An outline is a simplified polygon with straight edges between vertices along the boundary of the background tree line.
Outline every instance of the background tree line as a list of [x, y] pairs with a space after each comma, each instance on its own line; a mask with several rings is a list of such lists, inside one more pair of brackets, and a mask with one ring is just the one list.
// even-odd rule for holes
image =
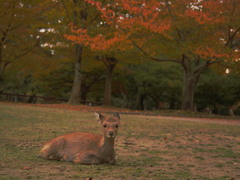
[[231, 108], [235, 114], [239, 113], [240, 93], [239, 64], [240, 28], [240, 5], [238, 0], [216, 1], [161, 1], [153, 0], [144, 2], [121, 0], [83, 1], [79, 0], [42, 0], [31, 1], [27, 0], [15, 1], [1, 1], [0, 26], [0, 91], [31, 95], [38, 95], [58, 97], [68, 99], [68, 103], [75, 104], [90, 102], [100, 102], [106, 105], [111, 105], [124, 108], [141, 109], [168, 109], [197, 110], [202, 111], [211, 109], [214, 113], [227, 114]]

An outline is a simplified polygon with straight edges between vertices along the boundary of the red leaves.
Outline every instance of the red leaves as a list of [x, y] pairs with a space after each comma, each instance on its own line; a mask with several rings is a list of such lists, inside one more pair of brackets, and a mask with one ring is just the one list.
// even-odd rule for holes
[[216, 51], [218, 50], [213, 48], [207, 47], [200, 47], [194, 52], [198, 55], [203, 58], [209, 59], [208, 58], [214, 59], [221, 58], [226, 58], [230, 56], [226, 53], [220, 52], [222, 51]]
[[[117, 0], [112, 4], [108, 4], [104, 6], [103, 4], [97, 1], [89, 0], [84, 0], [94, 6], [101, 12], [103, 21], [109, 25], [115, 27], [115, 32], [111, 33], [106, 32], [103, 34], [98, 34], [95, 36], [90, 36], [86, 29], [78, 29], [70, 24], [71, 30], [74, 35], [65, 35], [66, 38], [74, 42], [82, 44], [89, 47], [94, 50], [106, 50], [118, 45], [118, 49], [126, 49], [130, 42], [128, 37], [138, 29], [143, 28], [149, 31], [156, 33], [162, 33], [170, 28], [170, 24], [164, 20], [160, 20], [159, 18], [161, 11], [157, 8], [161, 6], [158, 1], [152, 1], [150, 6], [145, 2], [140, 2], [133, 0]], [[123, 14], [122, 10], [126, 11]], [[119, 45], [121, 44], [124, 44], [124, 46]]]
[[83, 0], [85, 1], [92, 5], [94, 5], [98, 11], [99, 10], [102, 14], [101, 16], [107, 23], [108, 24], [112, 24], [112, 23], [115, 19], [116, 18], [115, 15], [116, 12], [109, 8], [107, 7], [111, 5], [109, 4], [106, 6], [104, 6], [101, 2], [90, 0]]
[[224, 19], [221, 17], [213, 16], [209, 13], [208, 12], [198, 11], [190, 9], [187, 9], [185, 12], [184, 16], [186, 16], [196, 19], [194, 20], [200, 24], [213, 24], [219, 22], [220, 22]]
[[[76, 29], [71, 23], [70, 28], [71, 26], [71, 31], [76, 35], [65, 35], [65, 36], [67, 39], [76, 43], [83, 44], [86, 46], [87, 46], [94, 50], [106, 50], [111, 48], [115, 46], [116, 44], [124, 42], [126, 45], [127, 43], [127, 36], [119, 33], [120, 32], [114, 32], [111, 38], [106, 38], [101, 34], [97, 34], [97, 35], [92, 37], [92, 36], [89, 35], [86, 29]], [[122, 48], [127, 48], [123, 46], [122, 46]], [[119, 47], [121, 47], [120, 45]]]
[[[102, 21], [107, 25], [106, 30], [94, 36], [93, 36], [85, 29], [78, 29], [71, 25], [71, 30], [74, 35], [66, 35], [66, 38], [74, 42], [83, 44], [94, 50], [108, 50], [114, 48], [122, 50], [128, 49], [131, 45], [131, 41], [133, 41], [142, 47], [140, 43], [149, 41], [148, 36], [156, 35], [165, 36], [170, 41], [174, 41], [174, 39], [183, 44], [191, 38], [198, 43], [189, 43], [189, 46], [195, 45], [186, 49], [193, 49], [191, 53], [195, 53], [205, 58], [210, 57], [218, 58], [223, 57], [229, 57], [228, 53], [224, 52], [224, 44], [220, 42], [220, 39], [224, 39], [224, 33], [219, 26], [224, 25], [231, 19], [234, 14], [234, 8], [231, 0], [215, 0], [217, 1], [194, 0], [190, 1], [186, 0], [158, 1], [160, 0], [115, 0], [112, 3], [104, 4], [95, 0], [83, 0], [94, 6], [97, 10], [101, 12]], [[179, 41], [173, 32], [177, 30], [180, 37]], [[205, 40], [211, 38], [212, 38], [211, 45]], [[108, 32], [107, 27], [111, 27], [112, 32]], [[233, 12], [231, 16], [226, 17], [229, 12]], [[172, 42], [175, 47], [177, 42]]]
[[[110, 33], [106, 31], [104, 34], [99, 34], [95, 36], [90, 36], [86, 29], [78, 29], [70, 24], [71, 30], [74, 35], [65, 35], [66, 38], [74, 42], [82, 44], [89, 47], [94, 50], [104, 50], [112, 48], [114, 46], [119, 45], [118, 49], [127, 49], [130, 42], [129, 37], [137, 31], [143, 29], [155, 33], [163, 33], [171, 28], [168, 19], [160, 18], [162, 13], [163, 13], [160, 8], [164, 5], [156, 0], [148, 1], [141, 1], [141, 2], [134, 0], [115, 0], [115, 2], [111, 4], [104, 5], [100, 2], [92, 0], [83, 0], [96, 7], [95, 8], [101, 12], [101, 16], [104, 22], [113, 27], [115, 32]], [[119, 44], [125, 44], [123, 46]]]
[[187, 10], [186, 10], [184, 15], [187, 16], [191, 17], [193, 18], [201, 24], [203, 24], [207, 20], [209, 21], [208, 15], [207, 17], [206, 14], [205, 14], [200, 11], [198, 11], [200, 12], [196, 11], [189, 9]]
[[122, 0], [122, 5], [121, 3], [122, 8], [126, 10], [129, 15], [129, 18], [125, 18], [122, 24], [124, 28], [135, 28], [136, 25], [140, 27], [150, 31], [150, 32], [159, 33], [161, 34], [170, 29], [170, 23], [168, 18], [164, 18], [164, 12], [161, 10], [164, 8], [162, 3], [157, 1], [151, 0], [153, 1], [140, 1], [142, 2], [131, 0], [132, 1], [126, 0]]

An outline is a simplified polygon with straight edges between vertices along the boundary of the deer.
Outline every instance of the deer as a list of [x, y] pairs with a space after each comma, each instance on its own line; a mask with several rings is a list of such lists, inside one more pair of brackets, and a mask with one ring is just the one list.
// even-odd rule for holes
[[77, 132], [64, 135], [55, 138], [45, 144], [40, 151], [40, 156], [46, 159], [51, 160], [55, 160], [71, 162], [80, 164], [89, 165], [109, 164], [114, 165], [116, 164], [115, 155], [114, 144], [117, 134], [120, 123], [120, 116], [117, 112], [110, 117], [106, 117], [100, 113], [96, 112], [95, 113], [96, 118], [101, 125], [103, 129], [103, 135], [89, 133]]

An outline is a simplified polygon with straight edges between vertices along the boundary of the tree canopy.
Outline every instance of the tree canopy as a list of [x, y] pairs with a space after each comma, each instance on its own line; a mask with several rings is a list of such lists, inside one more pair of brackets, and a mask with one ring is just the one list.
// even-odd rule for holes
[[136, 48], [150, 59], [159, 62], [173, 62], [177, 63], [182, 67], [184, 76], [183, 81], [182, 109], [189, 110], [193, 109], [194, 90], [201, 74], [205, 70], [211, 65], [217, 63], [221, 63], [236, 62], [239, 58], [239, 33], [240, 29], [239, 12], [239, 2], [235, 0], [220, 1], [222, 0], [208, 1], [159, 1], [155, 0], [143, 1], [116, 0], [106, 5], [98, 1], [84, 0], [94, 6], [101, 12], [102, 22], [103, 26], [111, 29], [111, 31], [95, 35], [89, 34], [87, 29], [79, 29], [73, 26], [72, 31], [75, 35], [66, 35], [67, 38], [77, 43], [84, 44], [94, 50], [107, 50], [116, 48], [122, 52], [129, 48]]
[[[236, 107], [240, 99], [236, 94], [238, 86], [236, 82], [239, 77], [240, 61], [240, 4], [239, 0], [156, 0], [57, 0], [41, 0], [31, 1], [27, 0], [15, 1], [0, 1], [0, 77], [0, 91], [16, 91], [20, 93], [31, 94], [35, 93], [50, 96], [60, 96], [66, 98], [71, 105], [89, 101], [100, 101], [107, 105], [111, 104], [123, 107], [142, 109], [170, 108], [172, 109], [193, 110], [197, 108], [202, 110], [208, 106], [219, 112], [219, 104], [224, 104], [228, 108]], [[211, 93], [207, 94], [207, 89], [214, 89], [208, 81], [219, 86], [216, 93], [216, 98], [207, 103], [204, 93], [211, 97]], [[220, 102], [220, 94], [229, 90], [230, 95]], [[225, 87], [220, 83], [221, 79], [230, 85]]]

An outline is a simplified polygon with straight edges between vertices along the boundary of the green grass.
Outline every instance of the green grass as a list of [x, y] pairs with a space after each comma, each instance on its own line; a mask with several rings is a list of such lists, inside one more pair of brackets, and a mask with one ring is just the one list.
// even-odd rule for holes
[[79, 131], [97, 133], [101, 133], [101, 128], [95, 119], [93, 113], [60, 109], [33, 107], [14, 104], [0, 104], [0, 179], [82, 179], [90, 177], [97, 179], [157, 179], [217, 179], [240, 179], [240, 144], [239, 140], [240, 134], [240, 125], [234, 125], [173, 120], [154, 117], [126, 115], [122, 115], [121, 124], [116, 144], [117, 161], [117, 165], [113, 166], [109, 165], [92, 165], [88, 166], [64, 162], [44, 160], [37, 155], [43, 143], [59, 135]]

